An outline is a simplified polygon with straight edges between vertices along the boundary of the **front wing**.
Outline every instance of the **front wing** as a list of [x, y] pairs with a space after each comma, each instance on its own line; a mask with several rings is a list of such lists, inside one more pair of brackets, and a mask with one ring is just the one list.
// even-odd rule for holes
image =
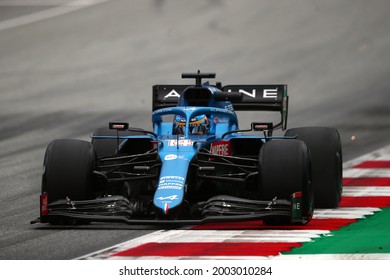
[[301, 197], [298, 193], [294, 193], [289, 201], [275, 198], [271, 201], [265, 201], [244, 199], [236, 197], [223, 195], [213, 197], [206, 201], [198, 203], [192, 206], [190, 215], [182, 219], [170, 219], [166, 217], [161, 218], [156, 215], [145, 215], [141, 217], [137, 216], [140, 206], [136, 203], [132, 202], [121, 196], [113, 196], [91, 200], [77, 201], [67, 200], [59, 200], [45, 206], [45, 199], [47, 202], [47, 196], [41, 195], [41, 213], [40, 217], [30, 223], [49, 223], [58, 224], [62, 222], [68, 225], [70, 220], [75, 224], [88, 222], [97, 222], [120, 223], [131, 225], [194, 225], [215, 222], [234, 222], [254, 220], [262, 220], [268, 217], [288, 217], [291, 224], [305, 224], [309, 222], [309, 218], [302, 215], [301, 202]]

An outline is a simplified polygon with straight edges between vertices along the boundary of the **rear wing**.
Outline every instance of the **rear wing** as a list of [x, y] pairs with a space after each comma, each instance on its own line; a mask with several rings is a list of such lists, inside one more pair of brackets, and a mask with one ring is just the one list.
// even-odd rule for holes
[[163, 108], [177, 106], [180, 96], [185, 89], [194, 85], [154, 85], [153, 88], [153, 111]]
[[283, 102], [285, 98], [287, 98], [287, 85], [227, 85], [222, 88], [222, 91], [227, 92], [239, 92], [243, 94], [243, 99], [239, 102], [233, 102], [234, 109], [238, 111], [283, 111]]
[[[232, 104], [235, 111], [279, 111], [281, 114], [281, 122], [273, 127], [275, 128], [280, 127], [284, 130], [287, 124], [288, 104], [287, 85], [279, 84], [275, 85], [226, 85], [220, 89], [224, 92], [240, 92], [243, 96], [242, 100], [238, 101], [232, 101]], [[194, 85], [155, 85], [153, 88], [153, 111], [157, 109], [175, 106], [178, 104], [178, 100], [182, 92], [187, 88]]]
[[238, 102], [232, 102], [235, 111], [279, 111], [281, 114], [281, 122], [273, 126], [277, 128], [281, 127], [284, 131], [287, 126], [288, 104], [287, 85], [279, 84], [275, 84], [273, 85], [227, 85], [222, 88], [222, 91], [227, 92], [239, 92], [243, 94], [242, 100]]

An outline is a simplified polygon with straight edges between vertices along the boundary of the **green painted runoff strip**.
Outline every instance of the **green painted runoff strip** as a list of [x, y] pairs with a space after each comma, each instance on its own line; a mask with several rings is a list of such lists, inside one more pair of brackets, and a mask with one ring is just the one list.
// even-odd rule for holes
[[332, 231], [331, 235], [320, 238], [317, 238], [310, 242], [303, 243], [302, 247], [295, 248], [290, 252], [286, 252], [283, 254], [347, 254], [390, 253], [390, 208], [385, 208], [371, 216], [367, 216], [366, 219], [363, 219], [344, 227], [337, 231]]

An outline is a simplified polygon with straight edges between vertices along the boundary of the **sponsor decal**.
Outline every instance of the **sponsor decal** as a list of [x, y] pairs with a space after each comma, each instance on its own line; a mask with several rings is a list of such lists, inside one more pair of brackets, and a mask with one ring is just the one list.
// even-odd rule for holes
[[[277, 94], [278, 88], [274, 88], [276, 89], [264, 89], [263, 92], [263, 98], [266, 98], [277, 99]], [[252, 98], [256, 98], [257, 91], [255, 90], [257, 89], [252, 89], [252, 92], [241, 89], [239, 89], [238, 92], [243, 93], [243, 94]], [[229, 92], [233, 91], [229, 89], [228, 92]]]
[[253, 89], [251, 94], [250, 92], [240, 89], [239, 92], [240, 92], [250, 97], [255, 98], [256, 96], [256, 89]]
[[49, 194], [45, 193], [41, 195], [41, 215], [43, 216], [48, 214], [48, 195]]
[[167, 200], [172, 200], [170, 201], [176, 200], [178, 199], [177, 195], [170, 195], [172, 196], [162, 197], [158, 197], [157, 199], [162, 201]]
[[182, 186], [169, 185], [165, 185], [165, 183], [163, 186], [159, 186], [159, 190], [169, 190], [167, 189], [174, 190], [181, 190], [182, 188]]
[[183, 188], [185, 179], [184, 177], [176, 176], [165, 176], [161, 177], [159, 182], [158, 189], [171, 189], [180, 190]]
[[[275, 89], [263, 89], [263, 98], [268, 98], [277, 99], [277, 94], [278, 88], [273, 88]], [[255, 89], [250, 90], [252, 91], [248, 91], [243, 89], [239, 89], [238, 92], [243, 93], [243, 94], [252, 98], [256, 98], [257, 92], [257, 90]], [[171, 90], [169, 93], [164, 96], [164, 99], [171, 98], [180, 98], [180, 94], [175, 90]], [[230, 92], [233, 90], [229, 89], [228, 92]]]
[[292, 207], [292, 212], [291, 210], [292, 216], [292, 221], [296, 220], [298, 221], [302, 219], [302, 210], [301, 206], [302, 198], [302, 192], [294, 192], [291, 199]]
[[170, 112], [172, 111], [172, 107], [167, 107], [169, 108], [165, 108], [159, 109], [157, 110], [152, 113], [153, 115], [165, 113]]
[[180, 155], [179, 154], [178, 159], [181, 160], [189, 161], [189, 159], [182, 155]]
[[230, 105], [227, 105], [224, 107], [225, 109], [230, 111], [234, 111], [234, 109], [233, 105], [229, 104]]
[[166, 96], [165, 94], [164, 99], [171, 98], [180, 98], [180, 95], [177, 91], [174, 90], [170, 91]]
[[179, 180], [184, 181], [184, 177], [178, 176], [164, 176], [160, 178], [162, 179], [160, 180]]
[[173, 160], [177, 159], [177, 155], [173, 154], [169, 154], [165, 156], [164, 160]]
[[213, 142], [210, 147], [210, 153], [216, 155], [227, 156], [231, 156], [231, 148], [230, 141], [219, 141], [217, 142]]
[[168, 146], [192, 146], [193, 144], [193, 142], [189, 139], [179, 139], [178, 141], [176, 140], [168, 140]]
[[223, 114], [227, 114], [234, 115], [234, 112], [227, 109], [213, 108], [212, 106], [210, 109], [210, 112], [220, 113]]
[[263, 92], [263, 98], [268, 98], [277, 99], [277, 88], [273, 89], [264, 89]]

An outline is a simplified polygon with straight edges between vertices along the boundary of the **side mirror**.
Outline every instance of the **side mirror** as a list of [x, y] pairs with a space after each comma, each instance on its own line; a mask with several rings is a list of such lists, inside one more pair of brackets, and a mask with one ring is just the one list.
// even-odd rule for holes
[[109, 122], [109, 129], [114, 130], [116, 130], [117, 138], [116, 136], [117, 142], [117, 147], [116, 152], [119, 153], [119, 147], [120, 143], [119, 136], [119, 131], [123, 131], [128, 130], [129, 126], [130, 125], [126, 122], [120, 122], [116, 121], [114, 122]]
[[273, 123], [267, 123], [257, 122], [253, 122], [252, 125], [252, 130], [255, 131], [262, 131], [264, 132], [264, 136], [266, 136], [266, 131], [268, 135], [268, 137], [272, 136], [273, 130]]
[[128, 130], [129, 126], [129, 123], [125, 122], [119, 122], [115, 121], [117, 122], [109, 122], [109, 129], [121, 131]]
[[252, 130], [256, 131], [273, 130], [273, 123], [265, 123], [257, 122], [253, 122], [252, 125]]

